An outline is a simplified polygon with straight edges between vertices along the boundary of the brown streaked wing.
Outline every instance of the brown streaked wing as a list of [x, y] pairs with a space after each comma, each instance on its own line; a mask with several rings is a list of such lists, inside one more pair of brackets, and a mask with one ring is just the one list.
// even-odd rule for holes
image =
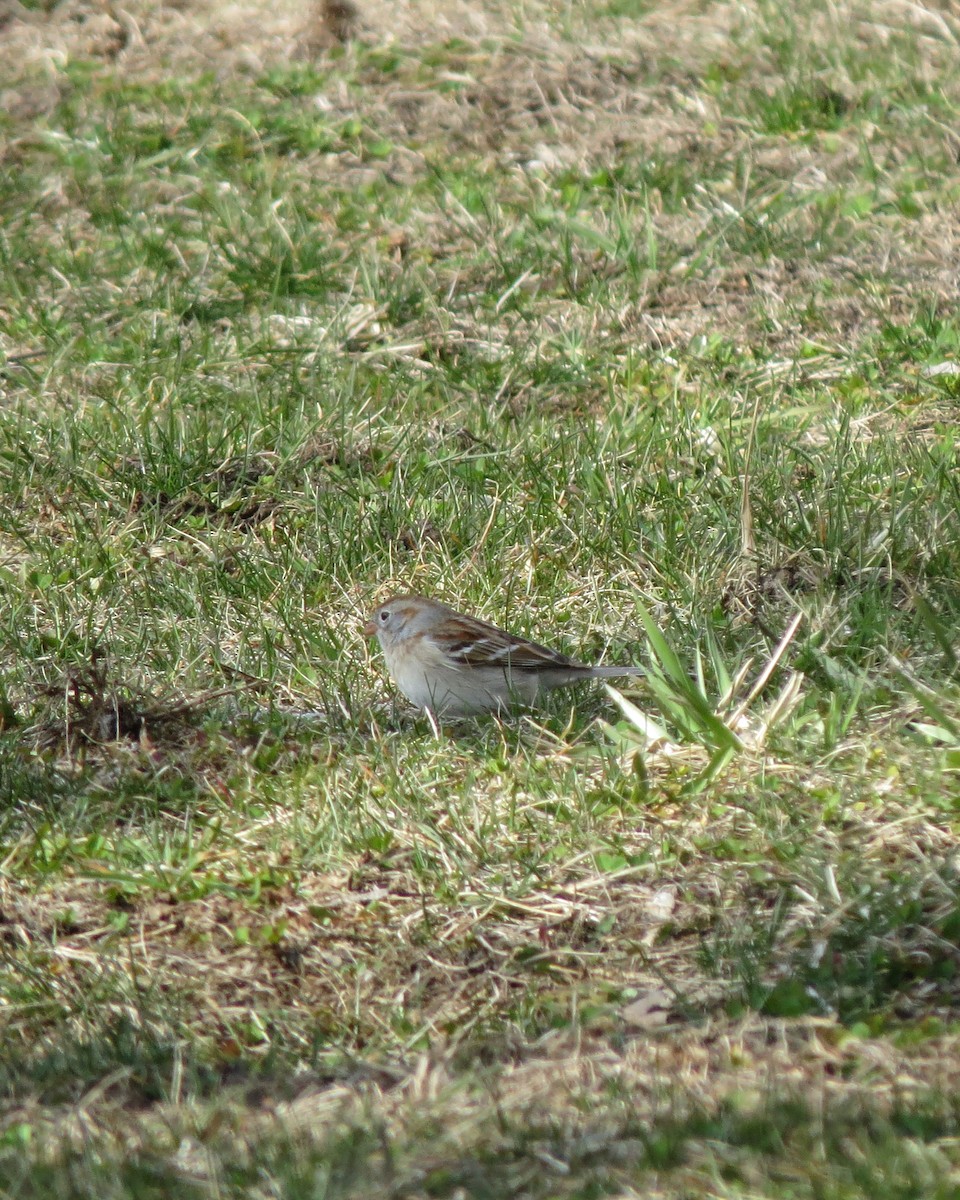
[[513, 670], [532, 671], [553, 667], [576, 668], [582, 665], [567, 656], [531, 641], [513, 638], [492, 626], [490, 633], [480, 637], [465, 638], [447, 645], [447, 651], [451, 658], [465, 666], [479, 667], [488, 666], [502, 666]]

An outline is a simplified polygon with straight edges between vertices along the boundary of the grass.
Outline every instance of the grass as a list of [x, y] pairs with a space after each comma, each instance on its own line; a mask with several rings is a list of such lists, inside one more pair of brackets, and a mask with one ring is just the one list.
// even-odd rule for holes
[[[129, 20], [32, 5], [5, 26], [0, 174], [0, 587], [0, 1196], [633, 1196], [948, 1197], [956, 1187], [958, 1046], [956, 825], [960, 800], [956, 623], [960, 610], [952, 228], [960, 174], [945, 133], [957, 112], [952, 17], [919, 8], [909, 29], [867, 3], [813, 8], [787, 21], [770, 7], [598, 5], [412, 9], [388, 30], [379, 11], [361, 12], [357, 40], [316, 50], [312, 25], [268, 9], [231, 16], [136, 5]], [[582, 657], [644, 664], [649, 677], [624, 692], [561, 692], [533, 713], [433, 730], [395, 695], [358, 629], [377, 598], [412, 586]]]

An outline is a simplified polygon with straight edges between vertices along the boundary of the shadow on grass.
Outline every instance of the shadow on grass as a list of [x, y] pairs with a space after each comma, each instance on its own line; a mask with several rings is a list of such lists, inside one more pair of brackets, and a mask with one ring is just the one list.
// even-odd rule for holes
[[530, 1116], [487, 1121], [465, 1130], [424, 1121], [399, 1133], [374, 1120], [342, 1126], [327, 1136], [314, 1136], [307, 1128], [293, 1134], [276, 1123], [245, 1133], [234, 1124], [199, 1138], [171, 1138], [172, 1129], [147, 1137], [137, 1150], [88, 1141], [36, 1159], [24, 1152], [24, 1127], [12, 1128], [0, 1150], [0, 1169], [19, 1200], [81, 1196], [159, 1198], [254, 1194], [332, 1200], [367, 1197], [499, 1200], [503, 1197], [581, 1198], [623, 1194], [625, 1188], [677, 1185], [684, 1196], [692, 1184], [722, 1180], [733, 1195], [745, 1186], [754, 1194], [837, 1197], [864, 1193], [881, 1200], [938, 1199], [956, 1195], [945, 1176], [939, 1179], [933, 1169], [939, 1143], [960, 1133], [960, 1111], [955, 1097], [933, 1094], [911, 1103], [897, 1103], [886, 1111], [843, 1103], [822, 1106], [810, 1098], [770, 1096], [747, 1112], [726, 1101], [691, 1115], [642, 1121], [628, 1113], [585, 1116], [571, 1125]]
[[806, 891], [803, 911], [787, 890], [780, 893], [765, 911], [759, 904], [749, 918], [720, 926], [702, 948], [701, 961], [712, 974], [732, 977], [739, 990], [731, 1006], [753, 1009], [766, 1015], [789, 1018], [811, 1015], [833, 1016], [848, 1027], [864, 1021], [874, 1033], [892, 1023], [915, 1020], [932, 1013], [960, 1015], [960, 891], [955, 868], [948, 863], [922, 870], [854, 875], [818, 896]]

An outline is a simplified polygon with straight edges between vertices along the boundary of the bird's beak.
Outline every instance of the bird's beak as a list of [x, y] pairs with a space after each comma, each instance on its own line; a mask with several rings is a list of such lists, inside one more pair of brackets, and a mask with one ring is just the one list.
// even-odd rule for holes
[[375, 636], [377, 631], [372, 617], [364, 624], [362, 631], [365, 636], [370, 637]]

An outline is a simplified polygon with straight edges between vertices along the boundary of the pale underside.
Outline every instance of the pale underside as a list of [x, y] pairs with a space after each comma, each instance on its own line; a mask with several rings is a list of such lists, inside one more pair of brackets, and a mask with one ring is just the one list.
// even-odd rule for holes
[[[456, 663], [429, 639], [423, 639], [416, 661], [406, 655], [393, 655], [385, 651], [390, 671], [399, 689], [413, 704], [444, 717], [468, 716], [486, 712], [503, 712], [516, 707], [532, 704], [540, 691], [568, 685], [584, 679], [612, 677], [638, 673], [633, 667], [595, 667], [577, 663], [558, 655], [556, 668], [545, 668], [540, 658], [535, 668], [514, 664], [484, 666]], [[517, 648], [520, 656], [523, 652], [523, 642]]]

